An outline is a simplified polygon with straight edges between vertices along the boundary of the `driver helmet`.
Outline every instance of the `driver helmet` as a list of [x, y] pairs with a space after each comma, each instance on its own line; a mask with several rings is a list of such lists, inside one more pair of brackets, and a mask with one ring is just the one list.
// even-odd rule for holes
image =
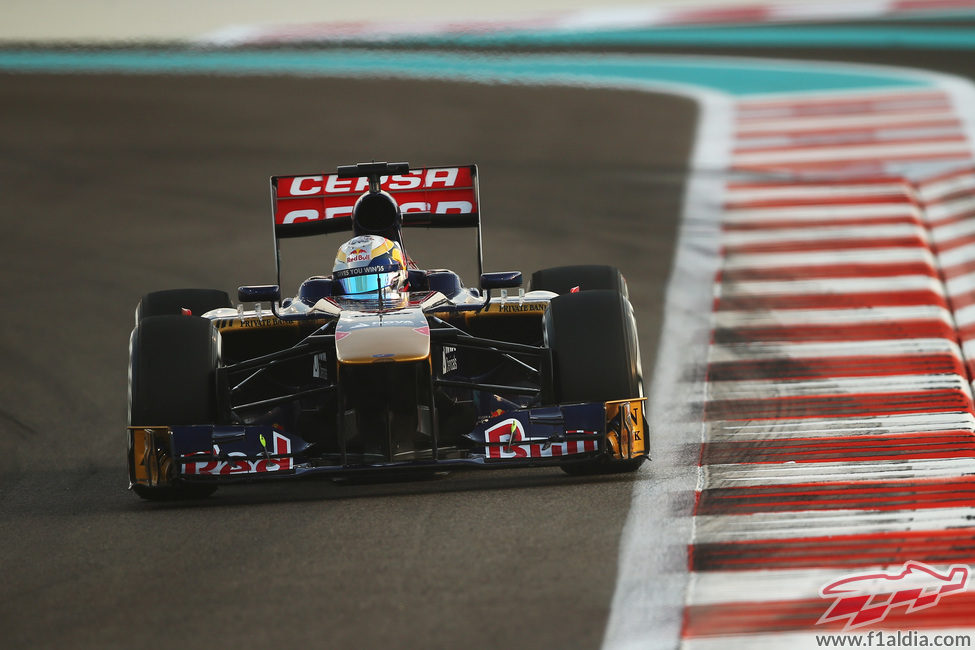
[[341, 294], [351, 298], [372, 298], [377, 296], [380, 290], [388, 292], [399, 292], [406, 286], [408, 274], [405, 254], [399, 243], [378, 235], [362, 235], [354, 238], [341, 245], [338, 250], [332, 272], [332, 278], [341, 288]]

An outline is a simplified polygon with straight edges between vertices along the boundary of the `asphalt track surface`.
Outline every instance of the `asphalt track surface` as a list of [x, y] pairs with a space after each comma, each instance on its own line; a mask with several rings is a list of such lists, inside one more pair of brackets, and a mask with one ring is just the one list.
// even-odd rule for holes
[[[418, 82], [208, 77], [7, 75], [0, 77], [0, 171], [5, 232], [0, 241], [8, 317], [0, 325], [2, 411], [0, 415], [0, 626], [3, 648], [72, 647], [233, 647], [398, 648], [599, 647], [616, 579], [619, 540], [635, 481], [653, 476], [578, 479], [553, 470], [460, 473], [435, 481], [341, 486], [327, 481], [236, 487], [199, 504], [147, 504], [125, 489], [123, 443], [127, 342], [136, 302], [145, 291], [182, 286], [224, 287], [274, 281], [266, 178], [271, 174], [310, 172], [369, 159], [408, 160], [416, 164], [479, 163], [487, 269], [524, 269], [578, 262], [617, 263], [629, 278], [640, 320], [645, 369], [652, 366], [696, 108], [686, 99], [636, 93]], [[406, 240], [411, 255], [423, 265], [440, 266], [473, 255], [472, 238], [456, 242], [463, 256], [425, 231], [409, 231]], [[302, 255], [305, 273], [329, 271], [337, 240], [291, 252]]]
[[[7, 317], [0, 321], [0, 604], [2, 647], [248, 647], [296, 645], [325, 648], [597, 648], [602, 638], [617, 573], [619, 540], [635, 481], [653, 481], [653, 465], [632, 476], [576, 480], [554, 470], [459, 473], [437, 481], [348, 485], [320, 482], [227, 488], [201, 504], [147, 505], [125, 490], [123, 454], [126, 348], [135, 303], [144, 291], [183, 286], [234, 287], [273, 279], [266, 178], [275, 173], [300, 173], [368, 159], [408, 160], [416, 164], [479, 163], [487, 269], [532, 269], [573, 262], [617, 263], [627, 275], [640, 322], [644, 369], [652, 369], [662, 301], [670, 265], [696, 108], [686, 99], [641, 93], [403, 81], [136, 76], [1, 75], [0, 172], [5, 230], [0, 240]], [[407, 233], [408, 250], [422, 265], [441, 266], [453, 242]], [[973, 76], [971, 57], [923, 52], [924, 67]], [[335, 249], [330, 244], [298, 250], [308, 273], [326, 270]], [[910, 66], [911, 53], [902, 51], [886, 62]], [[883, 63], [882, 54], [862, 52], [850, 57]], [[815, 51], [806, 58], [838, 58], [842, 53]], [[788, 56], [789, 52], [763, 50], [749, 55]]]

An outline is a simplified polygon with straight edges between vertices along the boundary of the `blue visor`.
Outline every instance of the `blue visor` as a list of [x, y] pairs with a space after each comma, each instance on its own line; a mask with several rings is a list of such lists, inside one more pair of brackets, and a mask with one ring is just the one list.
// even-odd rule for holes
[[350, 296], [368, 293], [376, 294], [381, 288], [386, 289], [392, 286], [398, 279], [398, 272], [392, 272], [390, 273], [377, 273], [366, 275], [361, 275], [339, 278], [338, 281], [345, 295]]

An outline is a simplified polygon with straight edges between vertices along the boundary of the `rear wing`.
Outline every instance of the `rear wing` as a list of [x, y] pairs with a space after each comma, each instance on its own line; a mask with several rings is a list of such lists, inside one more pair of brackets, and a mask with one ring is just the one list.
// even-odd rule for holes
[[376, 187], [390, 194], [400, 207], [403, 227], [477, 228], [477, 248], [478, 274], [482, 272], [482, 251], [479, 209], [479, 197], [476, 165], [429, 167], [410, 169], [407, 163], [386, 163], [382, 162], [340, 167], [337, 174], [323, 174], [274, 176], [270, 178], [277, 272], [280, 285], [280, 239], [353, 231], [352, 211], [355, 203], [361, 195]]

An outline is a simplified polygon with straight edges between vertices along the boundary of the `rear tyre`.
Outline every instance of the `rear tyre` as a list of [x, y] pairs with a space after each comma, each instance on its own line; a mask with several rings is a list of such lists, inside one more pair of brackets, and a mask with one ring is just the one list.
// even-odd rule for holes
[[[217, 423], [217, 406], [215, 372], [219, 363], [220, 349], [220, 335], [209, 320], [191, 316], [167, 315], [144, 317], [133, 331], [130, 340], [128, 426], [192, 425]], [[134, 484], [133, 489], [141, 498], [152, 500], [162, 500], [206, 497], [215, 491], [215, 485], [186, 485], [155, 487]], [[132, 452], [128, 456], [130, 481], [134, 475]]]
[[187, 309], [195, 316], [201, 316], [206, 312], [217, 308], [232, 307], [230, 298], [226, 291], [211, 289], [175, 289], [148, 293], [141, 298], [136, 310], [136, 324], [149, 317], [168, 315], [181, 315], [183, 309]]
[[[555, 401], [559, 403], [601, 402], [642, 396], [642, 377], [635, 320], [630, 302], [618, 291], [604, 289], [565, 294], [553, 298], [545, 318], [546, 341], [553, 353]], [[642, 464], [646, 457], [612, 461], [605, 456], [592, 461], [569, 463], [562, 466], [563, 471], [572, 475], [605, 474], [636, 471]]]

